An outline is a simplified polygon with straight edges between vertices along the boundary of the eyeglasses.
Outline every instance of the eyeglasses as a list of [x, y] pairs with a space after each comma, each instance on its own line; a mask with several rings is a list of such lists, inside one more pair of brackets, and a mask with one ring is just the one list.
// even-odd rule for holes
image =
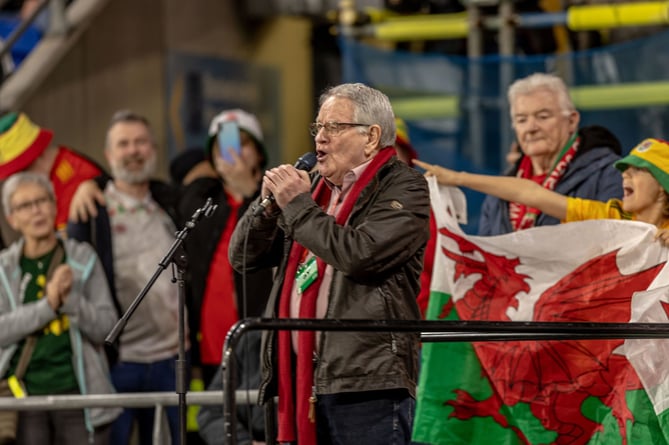
[[309, 127], [311, 135], [315, 137], [321, 129], [324, 129], [327, 134], [331, 136], [336, 136], [346, 129], [346, 128], [358, 126], [370, 126], [370, 124], [355, 123], [337, 122], [329, 122], [323, 123], [313, 122]]
[[37, 198], [33, 200], [24, 202], [16, 205], [11, 208], [12, 212], [17, 213], [26, 213], [34, 209], [32, 208], [41, 207], [48, 203], [52, 202], [51, 197], [43, 196], [44, 197]]

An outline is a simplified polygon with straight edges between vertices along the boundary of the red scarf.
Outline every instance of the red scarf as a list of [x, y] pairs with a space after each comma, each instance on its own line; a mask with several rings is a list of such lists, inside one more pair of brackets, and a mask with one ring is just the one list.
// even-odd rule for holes
[[[563, 149], [556, 162], [551, 172], [540, 184], [545, 188], [552, 191], [563, 176], [569, 164], [574, 157], [579, 147], [580, 138], [576, 137], [571, 139], [571, 144], [568, 143]], [[514, 231], [523, 230], [529, 228], [534, 227], [538, 216], [541, 213], [539, 209], [527, 206], [523, 204], [514, 202], [509, 202], [509, 209], [510, 220]], [[533, 179], [533, 170], [530, 157], [523, 156], [516, 176], [522, 178], [529, 179]]]
[[[313, 353], [315, 349], [315, 331], [298, 331], [298, 346], [295, 394], [293, 388], [291, 331], [283, 330], [278, 332], [278, 388], [279, 392], [278, 411], [278, 442], [287, 442], [299, 440], [300, 445], [316, 445], [315, 413], [312, 411], [315, 407], [310, 399], [314, 393], [313, 384]], [[336, 224], [345, 225], [360, 194], [380, 169], [395, 153], [393, 147], [386, 147], [375, 156], [348, 193], [336, 217]], [[291, 296], [299, 263], [306, 249], [298, 243], [294, 242], [289, 256], [279, 303], [279, 318], [289, 318]], [[300, 318], [314, 318], [316, 313], [316, 302], [326, 265], [322, 259], [316, 258], [318, 277], [302, 294], [299, 312]], [[316, 187], [312, 196], [322, 209], [329, 203], [331, 192], [322, 179]]]

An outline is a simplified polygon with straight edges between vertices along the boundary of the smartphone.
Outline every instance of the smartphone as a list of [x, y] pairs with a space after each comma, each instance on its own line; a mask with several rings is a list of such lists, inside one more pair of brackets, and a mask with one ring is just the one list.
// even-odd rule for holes
[[241, 154], [241, 148], [239, 128], [236, 122], [223, 122], [220, 127], [217, 136], [218, 143], [221, 156], [226, 162], [233, 163], [235, 162], [229, 152], [230, 147], [239, 155]]

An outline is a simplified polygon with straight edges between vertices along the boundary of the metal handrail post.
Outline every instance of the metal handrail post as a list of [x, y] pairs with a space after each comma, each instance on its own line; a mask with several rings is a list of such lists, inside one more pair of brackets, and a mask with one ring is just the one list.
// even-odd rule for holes
[[[181, 403], [174, 392], [152, 392], [150, 393], [127, 393], [75, 395], [31, 396], [21, 399], [17, 399], [13, 397], [0, 397], [0, 411], [24, 411], [65, 410], [82, 409], [96, 407], [126, 407], [141, 408], [153, 406], [155, 414], [152, 435], [152, 443], [159, 445], [168, 444], [166, 426], [166, 406], [173, 406]], [[224, 392], [207, 390], [191, 393], [189, 400], [193, 405], [220, 405]], [[258, 390], [239, 390], [234, 393], [235, 404], [257, 403], [258, 395]]]
[[67, 20], [65, 11], [66, 9], [65, 0], [50, 0], [49, 11], [49, 27], [48, 25], [47, 35], [52, 36], [65, 36], [69, 30], [69, 24]]
[[467, 84], [467, 98], [465, 102], [468, 119], [468, 154], [476, 165], [484, 165], [483, 120], [482, 88], [483, 80], [483, 71], [481, 63], [483, 52], [483, 39], [482, 16], [479, 6], [473, 1], [468, 1], [467, 6], [469, 25], [469, 33], [467, 37], [467, 56], [470, 62], [469, 66]]
[[[79, 394], [65, 395], [31, 396], [20, 399], [12, 397], [0, 397], [0, 411], [12, 410], [16, 411], [61, 410], [81, 409], [95, 407], [120, 407], [141, 408], [154, 407], [158, 404], [162, 406], [177, 406], [179, 402], [177, 393], [164, 391], [164, 392], [121, 393], [105, 394], [91, 394], [83, 395]], [[207, 390], [191, 392], [188, 399], [189, 403], [193, 405], [220, 405], [223, 398], [223, 390]], [[258, 391], [245, 389], [236, 391], [234, 396], [236, 405], [241, 405], [249, 403], [257, 403]]]
[[500, 165], [506, 165], [506, 155], [508, 152], [512, 141], [511, 130], [511, 121], [509, 107], [506, 98], [506, 91], [509, 86], [515, 77], [514, 65], [511, 59], [515, 52], [515, 36], [514, 13], [514, 6], [512, 0], [501, 0], [498, 8], [498, 12], [501, 23], [498, 31], [499, 41], [499, 51], [502, 59], [499, 65], [500, 74], [499, 79], [499, 98], [498, 102], [499, 110], [499, 130], [500, 134], [499, 143]]
[[154, 421], [152, 435], [152, 443], [156, 445], [160, 445], [164, 444], [164, 440], [163, 425], [166, 420], [166, 415], [164, 406], [161, 404], [155, 404]]

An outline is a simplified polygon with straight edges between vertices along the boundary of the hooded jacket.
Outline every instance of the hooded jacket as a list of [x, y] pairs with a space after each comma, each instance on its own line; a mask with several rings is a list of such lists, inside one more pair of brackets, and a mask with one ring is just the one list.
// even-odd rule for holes
[[[346, 225], [340, 226], [305, 193], [297, 196], [277, 215], [252, 217], [253, 204], [238, 224], [232, 237], [229, 254], [232, 267], [239, 271], [243, 269], [245, 257], [248, 271], [279, 266], [265, 316], [277, 318], [279, 298], [283, 284], [288, 255], [294, 239], [334, 268], [325, 318], [333, 319], [420, 320], [420, 314], [416, 301], [420, 286], [420, 276], [425, 245], [430, 235], [429, 226], [430, 204], [427, 183], [420, 173], [394, 158], [381, 168], [359, 196]], [[315, 394], [329, 394], [405, 388], [414, 398], [418, 368], [419, 333], [324, 331], [320, 336], [314, 369]], [[267, 330], [263, 335], [261, 356], [262, 372], [260, 391], [260, 403], [277, 394], [275, 367], [276, 332]], [[244, 252], [244, 239], [248, 229], [248, 251]], [[316, 175], [314, 184], [323, 179]]]
[[[109, 370], [103, 344], [105, 338], [118, 319], [100, 261], [89, 245], [68, 239], [63, 241], [67, 262], [73, 273], [72, 289], [60, 311], [68, 316], [70, 323], [69, 332], [72, 348], [72, 362], [81, 394], [110, 394], [115, 392], [109, 376]], [[26, 277], [22, 277], [19, 264], [24, 242], [22, 238], [0, 253], [0, 376], [5, 374], [20, 341], [56, 318], [56, 314], [49, 305], [46, 298], [23, 306]], [[122, 408], [90, 408], [84, 410], [87, 429], [92, 432], [94, 427], [110, 423], [120, 414]]]
[[[621, 175], [613, 166], [614, 162], [621, 158], [621, 147], [617, 138], [606, 128], [599, 126], [582, 127], [578, 132], [581, 142], [578, 150], [562, 177], [557, 183], [554, 191], [566, 196], [603, 201], [607, 201], [612, 198], [621, 198], [623, 193]], [[496, 197], [487, 195], [482, 205], [478, 231], [479, 236], [497, 235], [514, 232], [509, 215], [509, 203]], [[560, 224], [559, 219], [540, 213], [537, 218], [535, 226], [551, 225]], [[507, 176], [516, 176], [522, 157], [511, 170], [506, 173]]]

